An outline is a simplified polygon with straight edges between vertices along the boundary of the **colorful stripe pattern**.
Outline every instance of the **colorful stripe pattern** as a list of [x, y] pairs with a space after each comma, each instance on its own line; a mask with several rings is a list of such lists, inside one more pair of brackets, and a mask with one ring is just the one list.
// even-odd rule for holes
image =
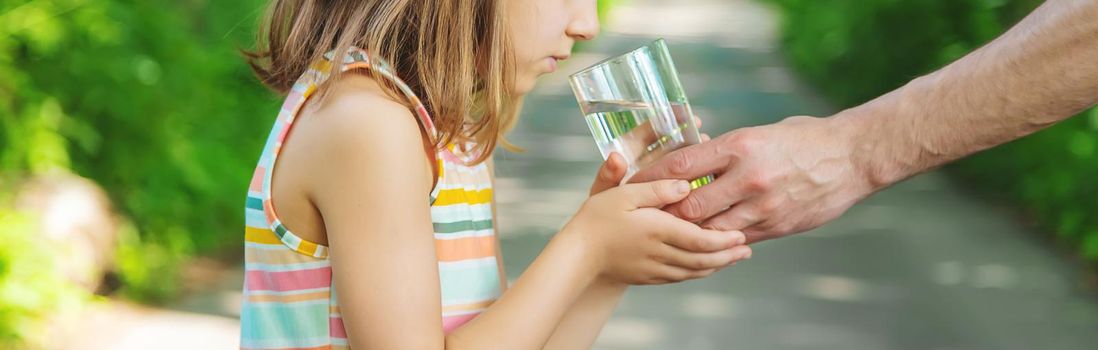
[[[241, 315], [241, 349], [330, 349], [347, 347], [347, 338], [332, 281], [332, 267], [328, 258], [328, 247], [302, 239], [282, 224], [271, 203], [271, 181], [273, 169], [281, 148], [299, 110], [327, 77], [332, 56], [313, 65], [299, 80], [288, 95], [269, 136], [250, 184], [245, 209], [245, 268], [244, 297]], [[439, 179], [429, 198], [441, 287], [442, 327], [447, 333], [468, 322], [494, 302], [501, 292], [492, 213], [492, 190], [489, 170], [484, 163], [470, 167], [465, 160], [474, 158], [451, 145], [438, 152]], [[345, 56], [342, 70], [371, 69], [389, 79], [404, 92], [429, 136], [438, 136], [426, 110], [409, 88], [380, 60], [372, 62], [365, 52], [355, 47]]]

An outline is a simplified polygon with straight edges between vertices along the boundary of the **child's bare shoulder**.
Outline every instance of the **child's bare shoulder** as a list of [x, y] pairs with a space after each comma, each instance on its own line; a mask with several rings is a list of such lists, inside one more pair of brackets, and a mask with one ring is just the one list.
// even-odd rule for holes
[[373, 80], [365, 76], [354, 74], [349, 74], [334, 84], [326, 97], [305, 111], [311, 113], [309, 123], [326, 131], [324, 134], [334, 136], [347, 136], [342, 140], [332, 141], [367, 142], [381, 138], [391, 141], [400, 141], [393, 138], [404, 138], [421, 145], [422, 139], [418, 122], [407, 106], [393, 99]]
[[423, 136], [417, 119], [407, 106], [389, 97], [376, 82], [365, 76], [350, 74], [328, 88], [332, 89], [324, 99], [314, 101], [302, 111], [294, 131], [294, 137], [309, 149], [310, 158], [307, 162], [313, 173], [323, 173], [325, 177], [343, 173], [349, 176], [362, 176], [364, 172], [392, 171], [397, 172], [425, 169], [430, 180], [430, 169]]
[[398, 190], [410, 193], [420, 192], [420, 198], [426, 198], [431, 190], [432, 170], [417, 120], [406, 106], [391, 99], [369, 78], [358, 76], [348, 76], [335, 84], [323, 99], [313, 99], [299, 112], [291, 132], [282, 148], [272, 186], [281, 220], [307, 240], [327, 244], [330, 230], [326, 227], [326, 218], [319, 216], [319, 210], [325, 210], [325, 216], [336, 216], [338, 210], [350, 210], [361, 205], [357, 200], [379, 200], [395, 196], [378, 192], [379, 188]]

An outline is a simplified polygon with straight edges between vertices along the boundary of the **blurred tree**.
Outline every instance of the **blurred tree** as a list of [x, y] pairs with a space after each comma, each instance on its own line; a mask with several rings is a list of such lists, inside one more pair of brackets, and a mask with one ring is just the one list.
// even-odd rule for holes
[[263, 0], [223, 2], [146, 2], [130, 0], [0, 0], [0, 149], [0, 151], [0, 171], [14, 178], [69, 171], [94, 180], [106, 189], [123, 214], [131, 218], [137, 231], [120, 251], [120, 267], [128, 294], [147, 300], [162, 300], [176, 291], [175, 265], [191, 254], [237, 254], [242, 241], [240, 209], [246, 186], [266, 129], [277, 107], [277, 97], [262, 90], [235, 49], [250, 46]]

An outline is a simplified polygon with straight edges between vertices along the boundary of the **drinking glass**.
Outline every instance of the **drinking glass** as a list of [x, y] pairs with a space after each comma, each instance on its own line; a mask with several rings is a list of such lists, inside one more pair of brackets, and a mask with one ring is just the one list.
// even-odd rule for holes
[[[701, 142], [691, 108], [664, 40], [660, 39], [624, 54], [603, 61], [570, 76], [570, 83], [591, 132], [604, 159], [614, 152], [621, 154], [628, 163], [627, 178], [669, 152]], [[711, 175], [691, 181], [691, 188], [697, 188], [714, 180]]]

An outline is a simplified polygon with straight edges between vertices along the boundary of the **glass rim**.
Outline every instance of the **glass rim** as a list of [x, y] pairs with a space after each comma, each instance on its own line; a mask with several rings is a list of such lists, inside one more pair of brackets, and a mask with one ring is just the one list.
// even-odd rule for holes
[[659, 43], [664, 43], [663, 47], [666, 47], [666, 40], [663, 38], [658, 38], [650, 42], [627, 52], [604, 59], [595, 63], [588, 67], [569, 75], [569, 80], [575, 79], [578, 76], [583, 75], [592, 71], [599, 67], [604, 65], [612, 61], [620, 59], [637, 54], [638, 51], [649, 49]]

